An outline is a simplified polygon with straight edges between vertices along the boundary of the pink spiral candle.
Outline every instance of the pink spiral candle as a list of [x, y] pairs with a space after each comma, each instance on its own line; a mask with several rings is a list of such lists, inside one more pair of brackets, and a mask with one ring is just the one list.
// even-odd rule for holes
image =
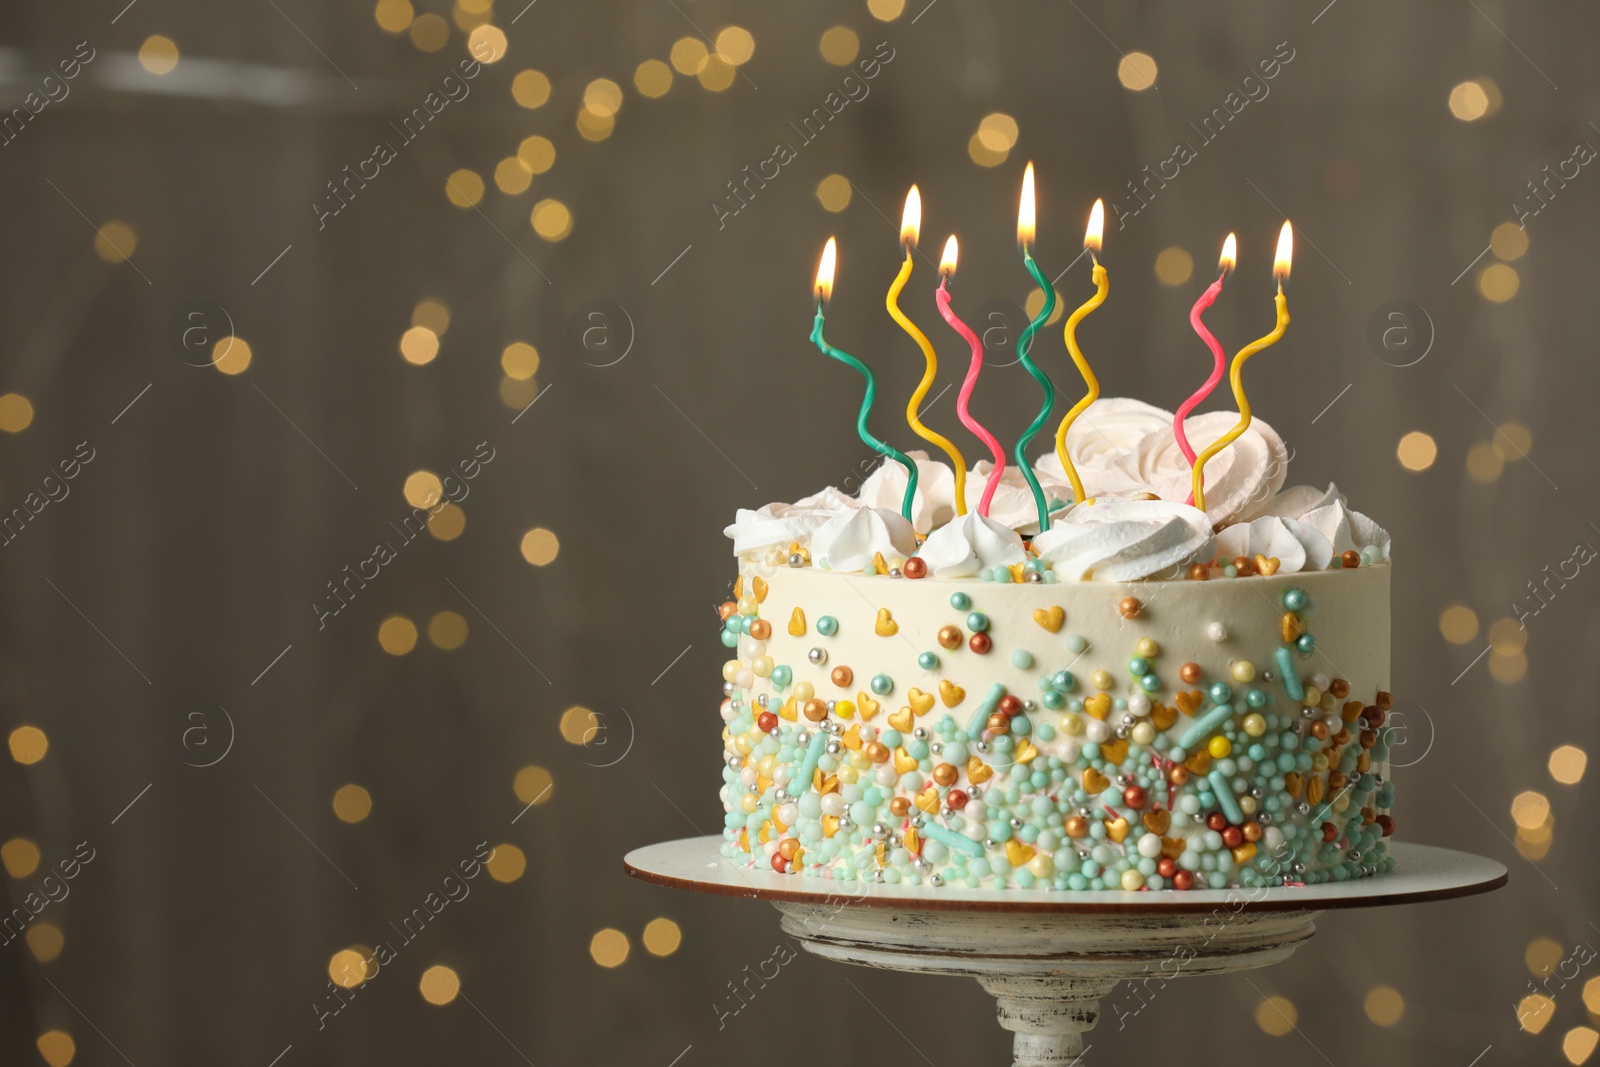
[[[1184, 422], [1189, 413], [1203, 401], [1220, 382], [1226, 370], [1227, 360], [1220, 342], [1202, 321], [1203, 312], [1210, 308], [1220, 294], [1224, 283], [1236, 260], [1236, 237], [1231, 232], [1225, 240], [1219, 264], [1219, 276], [1202, 294], [1190, 311], [1190, 324], [1196, 333], [1212, 352], [1214, 363], [1212, 372], [1201, 387], [1177, 409], [1174, 419], [1174, 434], [1181, 451], [1192, 468], [1197, 456], [1196, 451], [1187, 439]], [[1194, 498], [1192, 493], [1185, 502], [1193, 506]]]
[[988, 517], [992, 498], [997, 488], [1006, 465], [1004, 450], [997, 439], [970, 414], [969, 402], [982, 366], [983, 352], [981, 341], [971, 328], [956, 316], [950, 307], [951, 296], [946, 287], [950, 276], [955, 272], [958, 248], [956, 239], [953, 235], [947, 240], [941, 265], [941, 281], [936, 293], [936, 300], [941, 314], [947, 323], [968, 342], [971, 350], [971, 361], [957, 398], [957, 409], [960, 420], [968, 429], [982, 440], [992, 453], [994, 464], [985, 484], [977, 510], [981, 516]]

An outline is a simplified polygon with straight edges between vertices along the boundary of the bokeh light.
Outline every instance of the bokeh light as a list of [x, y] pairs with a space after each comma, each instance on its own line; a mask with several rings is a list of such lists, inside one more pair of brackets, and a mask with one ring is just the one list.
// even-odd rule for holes
[[832, 213], [841, 212], [847, 208], [852, 198], [853, 190], [851, 182], [842, 175], [835, 173], [824, 177], [816, 186], [816, 196], [822, 207]]
[[330, 979], [336, 986], [347, 989], [359, 986], [370, 978], [372, 969], [368, 963], [372, 953], [364, 946], [354, 946], [336, 951], [329, 959], [327, 970]]
[[672, 66], [678, 73], [686, 75], [697, 75], [707, 62], [710, 51], [702, 40], [692, 37], [684, 37], [675, 42], [670, 50], [669, 57]]
[[1477, 278], [1477, 286], [1482, 296], [1491, 302], [1502, 303], [1510, 300], [1515, 296], [1520, 286], [1520, 278], [1516, 268], [1504, 263], [1492, 263], [1484, 268]]
[[551, 94], [551, 82], [545, 74], [535, 69], [526, 69], [519, 72], [512, 81], [512, 95], [515, 102], [524, 109], [535, 109], [545, 105]]
[[0, 861], [9, 876], [16, 880], [31, 876], [38, 868], [41, 857], [40, 849], [32, 840], [22, 837], [15, 837], [0, 845]]
[[179, 61], [179, 48], [171, 38], [157, 34], [148, 37], [141, 45], [138, 52], [138, 61], [146, 71], [159, 76], [169, 73], [176, 67]]
[[1019, 126], [1014, 117], [1002, 112], [994, 112], [985, 116], [980, 122], [977, 133], [979, 139], [985, 147], [995, 152], [1008, 153], [1015, 145], [1019, 136]]
[[374, 11], [374, 17], [379, 27], [389, 33], [396, 34], [404, 32], [411, 24], [415, 15], [413, 7], [409, 0], [377, 0]]
[[11, 433], [18, 433], [26, 429], [32, 422], [34, 415], [34, 409], [27, 397], [17, 393], [7, 393], [0, 397], [0, 430]]
[[428, 1003], [438, 1006], [447, 1005], [456, 999], [460, 992], [460, 980], [456, 971], [445, 965], [434, 965], [427, 968], [422, 974], [419, 980], [419, 990], [422, 996]]
[[517, 156], [535, 176], [544, 173], [552, 167], [556, 157], [556, 150], [552, 141], [540, 135], [533, 135], [526, 138], [519, 144]]
[[1469, 477], [1480, 484], [1489, 484], [1498, 479], [1503, 471], [1504, 463], [1490, 443], [1480, 442], [1470, 447], [1466, 459], [1466, 469]]
[[124, 221], [112, 219], [97, 229], [94, 245], [95, 252], [100, 259], [107, 263], [118, 264], [131, 258], [138, 244], [138, 234], [132, 225]]
[[1500, 459], [1508, 463], [1515, 462], [1524, 459], [1534, 446], [1531, 432], [1522, 423], [1508, 422], [1501, 425], [1491, 443], [1495, 452]]
[[450, 27], [443, 17], [433, 13], [427, 13], [415, 19], [410, 27], [410, 37], [414, 46], [419, 50], [425, 52], [434, 52], [442, 49], [449, 40]]
[[649, 59], [639, 64], [634, 73], [634, 84], [637, 91], [647, 98], [658, 98], [664, 96], [671, 88], [673, 80], [673, 69], [666, 63], [656, 59]]
[[426, 469], [420, 469], [407, 476], [403, 485], [403, 495], [407, 502], [417, 508], [429, 508], [441, 498], [443, 490], [442, 482], [436, 474]]
[[1491, 247], [1495, 255], [1502, 260], [1511, 261], [1518, 259], [1526, 253], [1529, 243], [1526, 230], [1517, 223], [1508, 221], [1496, 226], [1491, 234]]
[[610, 117], [620, 109], [623, 101], [623, 92], [617, 82], [607, 78], [598, 78], [588, 83], [583, 96], [583, 106], [597, 116]]
[[383, 650], [390, 655], [399, 656], [409, 653], [416, 645], [418, 634], [415, 624], [405, 616], [393, 615], [384, 619], [380, 624], [378, 631], [378, 641]]
[[484, 179], [474, 170], [463, 168], [450, 173], [445, 182], [446, 194], [451, 203], [458, 207], [465, 208], [473, 207], [481, 201], [485, 191]]
[[903, 14], [905, 7], [905, 0], [868, 0], [868, 8], [873, 17], [883, 21], [893, 21]]
[[451, 541], [459, 537], [464, 531], [467, 519], [465, 511], [455, 503], [446, 503], [431, 515], [427, 521], [427, 527], [431, 536], [440, 541]]
[[530, 187], [533, 175], [531, 169], [517, 156], [508, 156], [497, 162], [493, 176], [496, 187], [503, 193], [510, 195], [518, 195], [526, 191]]
[[434, 360], [438, 353], [440, 344], [438, 335], [426, 326], [415, 326], [408, 329], [403, 333], [399, 342], [399, 350], [405, 360], [414, 365], [425, 365]]
[[494, 64], [504, 57], [508, 44], [505, 32], [498, 27], [491, 24], [482, 24], [472, 30], [468, 38], [468, 49], [472, 56], [481, 63]]
[[540, 364], [539, 353], [534, 346], [525, 342], [518, 341], [510, 344], [503, 350], [501, 358], [501, 368], [507, 376], [520, 381], [530, 379], [536, 374]]
[[1271, 996], [1263, 999], [1255, 1008], [1255, 1020], [1259, 1028], [1268, 1035], [1278, 1037], [1284, 1036], [1294, 1031], [1298, 1016], [1296, 1007], [1288, 998], [1280, 996]]
[[547, 769], [538, 765], [528, 765], [519, 769], [513, 780], [513, 790], [519, 801], [526, 805], [541, 805], [548, 802], [553, 791], [553, 777]]
[[819, 43], [819, 49], [825, 61], [836, 66], [845, 66], [853, 62], [859, 53], [860, 44], [858, 35], [846, 26], [835, 26], [822, 33]]
[[253, 352], [250, 345], [243, 339], [232, 335], [221, 337], [215, 344], [212, 351], [213, 365], [217, 371], [226, 375], [233, 376], [243, 373], [250, 365], [253, 358]]
[[1531, 940], [1525, 950], [1524, 961], [1531, 975], [1536, 978], [1542, 978], [1549, 974], [1561, 961], [1565, 953], [1560, 941], [1550, 937], [1538, 937]]
[[1476, 612], [1471, 608], [1464, 605], [1450, 605], [1441, 612], [1439, 623], [1441, 635], [1450, 643], [1460, 645], [1471, 641], [1478, 635], [1480, 624]]
[[69, 1033], [58, 1029], [51, 1029], [41, 1034], [36, 1040], [36, 1045], [41, 1057], [49, 1067], [67, 1067], [73, 1062], [75, 1055], [75, 1042]]
[[657, 957], [666, 957], [677, 951], [681, 944], [682, 934], [679, 925], [672, 920], [664, 917], [658, 917], [646, 924], [641, 939], [644, 946], [648, 952]]
[[521, 878], [526, 870], [527, 862], [525, 853], [517, 845], [503, 843], [495, 846], [490, 857], [485, 865], [491, 877], [497, 882], [509, 884]]
[[558, 200], [546, 198], [536, 203], [530, 215], [530, 222], [535, 232], [546, 241], [557, 242], [563, 240], [571, 233], [573, 221], [571, 213], [564, 203]]
[[1554, 1000], [1546, 995], [1534, 993], [1525, 996], [1518, 1002], [1516, 1013], [1519, 1024], [1524, 1031], [1533, 1034], [1539, 1034], [1550, 1022], [1555, 1006]]
[[48, 737], [42, 729], [31, 725], [24, 725], [14, 728], [8, 737], [8, 745], [11, 756], [17, 763], [25, 765], [35, 764], [45, 757], [49, 746]]
[[469, 634], [469, 627], [466, 618], [455, 611], [445, 610], [434, 614], [429, 621], [427, 631], [430, 642], [437, 648], [447, 651], [458, 649], [466, 642]]
[[1550, 812], [1549, 800], [1539, 791], [1528, 790], [1520, 793], [1513, 799], [1510, 810], [1516, 825], [1525, 830], [1531, 830], [1542, 826]]
[[560, 732], [564, 740], [573, 745], [583, 745], [589, 742], [600, 729], [600, 718], [589, 708], [579, 705], [568, 707], [561, 717], [559, 724]]
[[1187, 283], [1193, 274], [1194, 261], [1191, 254], [1181, 247], [1174, 246], [1164, 249], [1157, 255], [1154, 268], [1156, 276], [1163, 285], [1178, 286]]
[[1159, 68], [1153, 57], [1145, 53], [1136, 51], [1125, 54], [1118, 64], [1117, 76], [1123, 87], [1135, 91], [1142, 91], [1155, 86]]
[[1433, 465], [1437, 457], [1437, 444], [1429, 434], [1421, 431], [1410, 431], [1399, 440], [1396, 453], [1400, 463], [1405, 469], [1415, 472], [1425, 471]]
[[542, 527], [537, 527], [525, 532], [520, 544], [520, 551], [526, 561], [536, 566], [544, 566], [554, 561], [559, 553], [559, 541], [556, 534], [550, 530]]
[[1403, 997], [1395, 988], [1385, 985], [1372, 988], [1367, 994], [1364, 1001], [1364, 1010], [1370, 1021], [1379, 1026], [1390, 1027], [1398, 1023], [1404, 1014], [1406, 1004]]
[[1587, 758], [1586, 751], [1578, 746], [1567, 744], [1558, 747], [1552, 751], [1548, 763], [1548, 770], [1554, 780], [1561, 784], [1568, 785], [1578, 784], [1582, 779], [1586, 770]]
[[1448, 97], [1448, 106], [1452, 115], [1459, 120], [1466, 122], [1475, 121], [1485, 116], [1489, 109], [1489, 98], [1483, 86], [1475, 81], [1463, 81], [1452, 88]]
[[737, 69], [718, 54], [712, 54], [696, 76], [702, 87], [713, 92], [720, 92], [730, 87], [735, 79]]
[[715, 40], [715, 52], [725, 61], [735, 66], [743, 65], [752, 58], [755, 48], [755, 41], [750, 31], [738, 26], [728, 26], [719, 32]]
[[1572, 1065], [1583, 1065], [1592, 1055], [1600, 1039], [1600, 1033], [1588, 1026], [1579, 1026], [1571, 1029], [1563, 1036], [1562, 1053]]
[[451, 321], [451, 313], [447, 304], [440, 300], [429, 298], [420, 301], [414, 306], [411, 317], [411, 325], [427, 327], [442, 337], [447, 331]]
[[40, 921], [28, 926], [25, 935], [25, 940], [31, 954], [41, 963], [49, 963], [58, 958], [64, 949], [64, 933], [56, 924], [45, 921]]
[[364, 821], [370, 814], [372, 807], [372, 798], [370, 792], [364, 787], [354, 783], [341, 786], [333, 795], [332, 806], [335, 814], [343, 822], [353, 824]]
[[630, 951], [630, 944], [628, 938], [622, 931], [612, 928], [603, 928], [593, 935], [590, 945], [590, 954], [596, 964], [604, 968], [614, 968], [626, 961]]

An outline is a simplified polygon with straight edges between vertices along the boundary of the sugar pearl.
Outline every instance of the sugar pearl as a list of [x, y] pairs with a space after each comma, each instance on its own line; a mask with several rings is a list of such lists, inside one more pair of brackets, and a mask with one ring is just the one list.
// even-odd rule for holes
[[1214, 642], [1220, 642], [1225, 641], [1228, 637], [1228, 631], [1225, 625], [1219, 621], [1213, 621], [1206, 626], [1206, 636]]

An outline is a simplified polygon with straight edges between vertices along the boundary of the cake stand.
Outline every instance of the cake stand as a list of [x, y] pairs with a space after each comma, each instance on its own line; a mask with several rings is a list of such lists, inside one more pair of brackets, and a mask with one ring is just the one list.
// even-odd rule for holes
[[770, 901], [782, 915], [781, 927], [815, 956], [897, 971], [974, 977], [996, 1001], [999, 1024], [1014, 1035], [1014, 1067], [1061, 1067], [1082, 1062], [1085, 1033], [1096, 1025], [1106, 1001], [1121, 981], [1133, 984], [1108, 1007], [1118, 1020], [1141, 1010], [1148, 996], [1172, 978], [1248, 970], [1283, 961], [1314, 934], [1316, 917], [1324, 910], [1420, 903], [1488, 892], [1507, 883], [1505, 866], [1468, 853], [1402, 842], [1390, 843], [1397, 870], [1375, 878], [1306, 887], [1170, 892], [975, 890], [850, 883], [806, 879], [737, 866], [722, 856], [720, 836], [685, 839], [641, 848], [625, 856], [625, 868], [635, 878], [672, 888]]

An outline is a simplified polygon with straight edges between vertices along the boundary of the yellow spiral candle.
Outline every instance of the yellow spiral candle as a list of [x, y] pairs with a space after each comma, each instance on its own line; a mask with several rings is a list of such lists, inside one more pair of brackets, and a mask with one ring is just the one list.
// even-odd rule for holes
[[1057, 454], [1072, 485], [1076, 503], [1085, 500], [1085, 491], [1066, 446], [1066, 438], [1072, 424], [1099, 396], [1099, 382], [1077, 343], [1076, 333], [1079, 323], [1104, 302], [1108, 292], [1108, 275], [1096, 257], [1102, 246], [1104, 215], [1103, 200], [1097, 199], [1092, 210], [1085, 238], [1085, 247], [1093, 262], [1092, 279], [1097, 288], [1096, 294], [1074, 311], [1065, 324], [1065, 344], [1087, 387], [1086, 395], [1068, 411], [1059, 424], [1055, 442]]
[[925, 358], [925, 372], [909, 400], [906, 411], [908, 424], [917, 435], [935, 445], [948, 455], [954, 467], [955, 485], [955, 508], [958, 515], [966, 514], [965, 489], [966, 466], [962, 454], [950, 440], [927, 427], [920, 419], [919, 410], [936, 377], [937, 357], [929, 338], [899, 309], [898, 300], [901, 292], [909, 280], [913, 267], [913, 251], [919, 236], [921, 208], [919, 189], [913, 184], [906, 198], [900, 239], [905, 250], [905, 260], [886, 296], [886, 307], [890, 315], [919, 346]]
[[1274, 330], [1241, 349], [1233, 358], [1230, 371], [1230, 384], [1240, 411], [1240, 419], [1236, 426], [1199, 454], [1194, 462], [1192, 490], [1195, 508], [1205, 509], [1203, 475], [1204, 465], [1215, 455], [1243, 434], [1252, 421], [1251, 409], [1242, 382], [1242, 366], [1251, 356], [1275, 343], [1283, 336], [1290, 321], [1282, 284], [1289, 277], [1292, 255], [1292, 224], [1286, 221], [1280, 232], [1273, 272], [1277, 285], [1275, 300], [1276, 324]]

